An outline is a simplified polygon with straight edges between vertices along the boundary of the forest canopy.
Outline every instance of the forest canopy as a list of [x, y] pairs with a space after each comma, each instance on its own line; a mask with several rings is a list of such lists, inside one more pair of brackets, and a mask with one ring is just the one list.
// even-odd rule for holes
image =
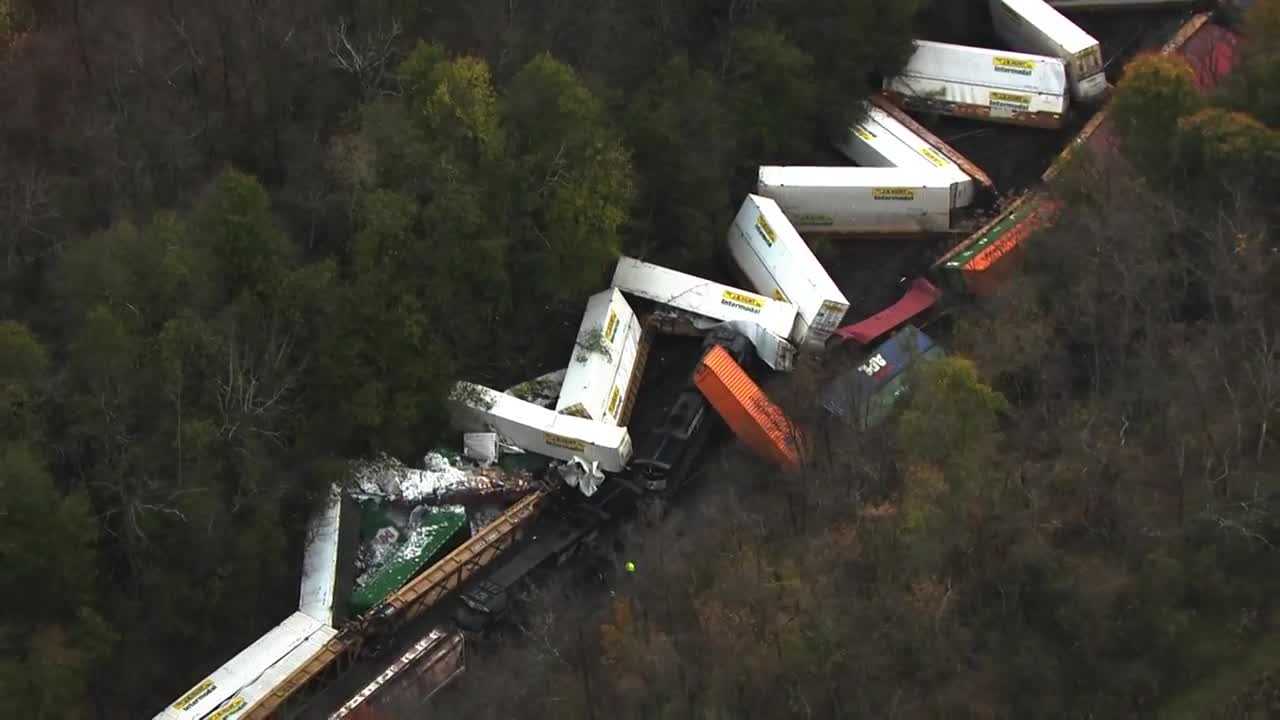
[[[458, 377], [503, 387], [561, 365], [586, 296], [602, 286], [619, 251], [695, 271], [713, 264], [724, 229], [759, 165], [809, 156], [851, 118], [877, 77], [902, 65], [927, 3], [915, 0], [704, 0], [682, 3], [316, 1], [0, 0], [0, 430], [0, 645], [0, 717], [129, 719], [150, 714], [294, 609], [303, 523], [320, 495], [344, 474], [345, 460], [386, 452], [410, 459], [444, 436], [443, 393]], [[1276, 0], [1258, 0], [1248, 19], [1243, 64], [1219, 94], [1201, 96], [1176, 59], [1140, 58], [1127, 69], [1114, 106], [1125, 162], [1083, 158], [1061, 186], [1066, 220], [1033, 238], [1027, 267], [1004, 292], [954, 322], [953, 357], [923, 371], [909, 402], [883, 433], [857, 434], [833, 421], [823, 429], [831, 449], [789, 485], [731, 453], [713, 467], [738, 481], [670, 519], [663, 532], [634, 542], [640, 575], [609, 607], [564, 602], [553, 593], [531, 606], [528, 631], [480, 669], [518, 668], [509, 684], [453, 695], [460, 717], [704, 716], [1108, 716], [1248, 706], [1267, 696], [1276, 647], [1280, 527], [1275, 441], [1280, 375], [1274, 188], [1277, 159]]]

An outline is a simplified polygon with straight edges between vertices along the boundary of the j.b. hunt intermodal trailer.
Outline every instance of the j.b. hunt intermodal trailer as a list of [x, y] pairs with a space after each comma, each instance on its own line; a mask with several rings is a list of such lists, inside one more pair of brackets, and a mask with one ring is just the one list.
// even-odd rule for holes
[[869, 103], [864, 107], [865, 117], [850, 128], [848, 134], [837, 143], [837, 149], [856, 164], [865, 167], [897, 168], [922, 173], [933, 173], [951, 184], [955, 208], [971, 205], [975, 194], [975, 180], [950, 159], [930, 143], [885, 111]]
[[555, 409], [560, 413], [617, 425], [622, 422], [623, 411], [637, 381], [633, 371], [638, 359], [642, 331], [639, 319], [620, 293], [615, 288], [592, 295], [587, 304]]
[[[795, 325], [797, 310], [796, 305], [728, 286], [671, 269], [625, 256], [619, 259], [612, 281], [613, 288], [722, 324], [726, 324], [749, 339], [764, 362], [773, 370], [787, 371], [792, 369], [796, 350], [789, 340]], [[706, 323], [707, 330], [714, 324]]]
[[529, 452], [564, 461], [580, 458], [588, 462], [598, 462], [601, 469], [607, 472], [620, 472], [626, 467], [632, 452], [631, 439], [626, 427], [555, 412], [519, 398], [468, 382], [458, 382], [448, 402], [454, 426], [466, 432], [494, 432], [517, 447]]
[[1192, 6], [1201, 0], [1048, 0], [1048, 4], [1059, 10], [1075, 11], [1080, 12], [1094, 10], [1158, 10]]
[[796, 305], [797, 317], [790, 338], [797, 347], [822, 348], [830, 335], [840, 324], [849, 307], [848, 301], [776, 202], [770, 198], [748, 194], [727, 233], [727, 242], [731, 257], [750, 287], [758, 293]]
[[893, 102], [909, 110], [1005, 123], [1055, 129], [1063, 125], [1069, 104], [1066, 67], [1059, 58], [1011, 51], [995, 50], [921, 40], [915, 40], [915, 53], [898, 75], [884, 80], [884, 93]]
[[990, 11], [996, 32], [1012, 49], [1056, 57], [1065, 64], [1071, 95], [1075, 100], [1086, 103], [1098, 102], [1106, 95], [1107, 85], [1100, 45], [1094, 38], [1043, 0], [989, 0]]
[[[1061, 208], [1060, 204], [1042, 189], [1033, 189], [1024, 194], [986, 225], [944, 254], [932, 265], [944, 284], [979, 295], [991, 294], [1009, 274], [1026, 239], [1036, 231], [1052, 224]], [[1209, 92], [1232, 68], [1236, 57], [1238, 37], [1228, 30], [1211, 22], [1211, 13], [1201, 13], [1192, 17], [1158, 50], [1162, 55], [1177, 54], [1186, 59], [1195, 73], [1196, 86], [1203, 92]], [[1108, 105], [1097, 112], [1042, 176], [1043, 183], [1052, 182], [1081, 148], [1089, 148], [1096, 158], [1103, 159], [1115, 152], [1116, 139], [1110, 122]]]
[[296, 612], [219, 668], [155, 716], [155, 720], [227, 720], [240, 717], [243, 712], [263, 697], [287, 675], [293, 672], [335, 635], [335, 629], [301, 612]]
[[934, 171], [885, 167], [761, 166], [759, 170], [757, 192], [776, 201], [796, 229], [808, 233], [857, 234], [912, 234], [950, 231], [960, 189], [951, 177]]

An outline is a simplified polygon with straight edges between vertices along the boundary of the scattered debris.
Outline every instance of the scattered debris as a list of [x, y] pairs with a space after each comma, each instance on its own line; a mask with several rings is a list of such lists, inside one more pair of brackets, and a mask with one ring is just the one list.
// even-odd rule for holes
[[582, 458], [574, 457], [573, 459], [559, 466], [557, 470], [562, 478], [569, 486], [578, 488], [584, 495], [589, 497], [594, 494], [599, 487], [605, 476], [601, 470], [597, 461], [592, 461], [589, 466]]

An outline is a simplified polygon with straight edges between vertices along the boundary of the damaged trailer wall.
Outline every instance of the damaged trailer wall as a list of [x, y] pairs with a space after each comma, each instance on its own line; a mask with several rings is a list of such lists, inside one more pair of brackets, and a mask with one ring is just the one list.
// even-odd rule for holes
[[619, 259], [612, 281], [613, 287], [628, 293], [718, 322], [700, 322], [695, 319], [692, 324], [709, 329], [720, 324], [728, 324], [751, 340], [762, 360], [773, 370], [788, 371], [793, 367], [795, 349], [788, 339], [796, 322], [797, 310], [795, 305], [664, 267], [625, 256]]
[[633, 374], [638, 355], [642, 328], [639, 320], [620, 292], [612, 288], [589, 297], [555, 408], [557, 412], [596, 421], [617, 424], [632, 390]]
[[631, 438], [625, 427], [562, 414], [473, 383], [461, 382], [456, 385], [449, 401], [451, 416], [456, 428], [463, 431], [480, 432], [495, 431], [509, 443], [528, 452], [564, 461], [580, 458], [589, 462], [596, 462], [605, 472], [622, 472], [632, 454]]
[[1064, 63], [1071, 95], [1074, 100], [1085, 103], [1101, 101], [1108, 91], [1101, 51], [1098, 41], [1043, 0], [989, 0], [990, 15], [997, 35], [1014, 50], [1056, 57]]
[[1062, 127], [1069, 104], [1065, 64], [1059, 58], [1001, 50], [994, 50], [921, 40], [915, 40], [915, 53], [897, 76], [883, 80], [885, 93], [892, 100], [910, 110], [1053, 129]]
[[750, 193], [745, 199], [727, 233], [727, 241], [732, 259], [755, 292], [796, 305], [798, 316], [790, 337], [795, 346], [820, 349], [830, 335], [840, 324], [849, 308], [848, 300], [829, 275], [779, 206], [773, 199]]
[[820, 233], [858, 233], [869, 234], [946, 232], [951, 230], [951, 211], [954, 206], [953, 183], [929, 170], [921, 171], [887, 168], [794, 166], [762, 166], [759, 170], [757, 191], [760, 195], [774, 199], [798, 231]]
[[944, 154], [923, 138], [882, 110], [869, 103], [865, 103], [866, 116], [850, 128], [846, 136], [836, 143], [838, 150], [856, 164], [865, 167], [893, 167], [922, 173], [933, 172], [950, 184], [953, 208], [966, 207], [973, 202], [975, 194], [975, 180]]

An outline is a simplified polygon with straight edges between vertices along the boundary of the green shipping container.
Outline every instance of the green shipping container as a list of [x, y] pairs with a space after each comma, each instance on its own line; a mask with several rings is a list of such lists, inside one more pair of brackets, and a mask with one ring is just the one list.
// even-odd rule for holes
[[363, 587], [356, 588], [352, 594], [349, 606], [353, 617], [363, 614], [380, 603], [451, 548], [451, 543], [461, 535], [460, 530], [467, 526], [466, 511], [460, 508], [436, 508], [425, 513], [418, 528], [409, 533], [394, 549], [390, 559], [370, 577]]

